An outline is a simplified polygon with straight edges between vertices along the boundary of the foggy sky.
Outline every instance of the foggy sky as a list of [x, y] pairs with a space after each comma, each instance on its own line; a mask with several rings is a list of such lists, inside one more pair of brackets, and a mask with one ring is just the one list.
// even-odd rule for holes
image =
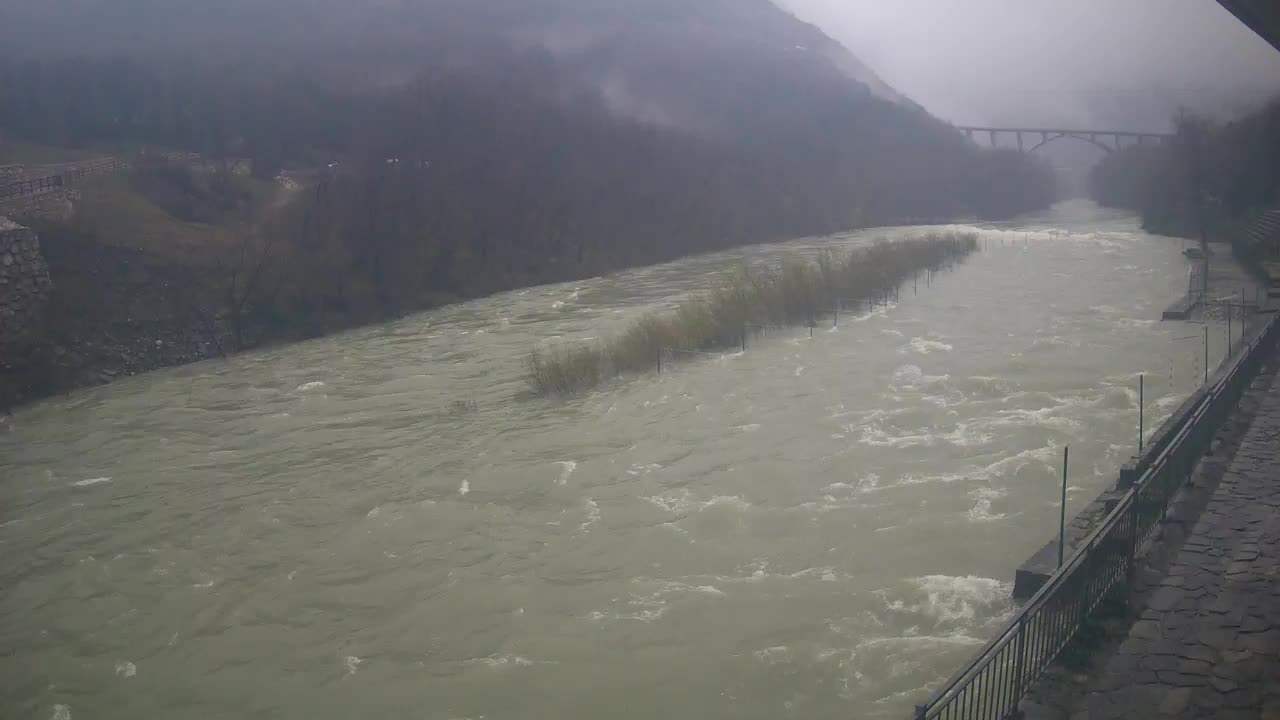
[[1280, 54], [1213, 0], [779, 0], [781, 5], [844, 43], [891, 85], [944, 119], [955, 123], [1057, 125], [1067, 124], [1126, 123], [1142, 130], [1163, 130], [1171, 109], [1180, 105], [1223, 116], [1249, 109], [1247, 105], [1264, 100], [1263, 93], [1280, 94]]

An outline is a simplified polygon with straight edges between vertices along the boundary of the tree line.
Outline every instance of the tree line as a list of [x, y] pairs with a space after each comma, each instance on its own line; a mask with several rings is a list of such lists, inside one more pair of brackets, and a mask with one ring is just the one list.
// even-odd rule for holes
[[[420, 67], [384, 83], [359, 77], [359, 58], [247, 68], [225, 61], [187, 59], [158, 63], [140, 57], [33, 59], [0, 64], [0, 127], [12, 137], [62, 147], [157, 147], [195, 151], [209, 158], [252, 158], [255, 173], [267, 178], [291, 168], [304, 186], [287, 205], [253, 221], [255, 254], [271, 253], [266, 271], [251, 257], [256, 298], [238, 298], [235, 306], [289, 323], [325, 324], [324, 316], [380, 316], [534, 283], [571, 279], [725, 247], [921, 218], [1002, 218], [1043, 207], [1055, 198], [1052, 171], [1035, 160], [1016, 152], [980, 150], [925, 112], [851, 92], [790, 123], [785, 110], [767, 108], [778, 120], [769, 130], [720, 135], [651, 124], [618, 113], [599, 92], [571, 80], [571, 74], [547, 52], [511, 52], [466, 65]], [[152, 194], [163, 194], [164, 173], [147, 175]], [[238, 206], [236, 199], [204, 204]]]
[[1147, 231], [1191, 238], [1231, 239], [1263, 210], [1280, 205], [1280, 99], [1260, 110], [1230, 123], [1220, 125], [1184, 113], [1177, 118], [1175, 138], [1159, 146], [1134, 146], [1109, 155], [1094, 170], [1090, 179], [1093, 197], [1104, 205], [1132, 210], [1139, 214]]

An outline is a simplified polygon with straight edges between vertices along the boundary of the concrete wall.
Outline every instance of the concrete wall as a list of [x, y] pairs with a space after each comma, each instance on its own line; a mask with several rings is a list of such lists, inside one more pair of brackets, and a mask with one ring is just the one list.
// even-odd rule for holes
[[21, 354], [39, 335], [38, 324], [52, 288], [48, 267], [40, 249], [38, 237], [34, 232], [5, 218], [0, 216], [0, 364]]

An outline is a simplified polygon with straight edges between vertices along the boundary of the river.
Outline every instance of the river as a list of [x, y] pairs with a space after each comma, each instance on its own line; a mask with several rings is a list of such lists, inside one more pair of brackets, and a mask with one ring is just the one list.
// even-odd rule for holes
[[662, 374], [620, 380], [575, 401], [528, 398], [521, 362], [535, 343], [602, 337], [698, 288], [729, 259], [851, 245], [904, 230], [873, 231], [738, 250], [576, 283], [507, 293], [332, 337], [128, 379], [24, 408], [0, 426], [0, 667], [4, 718], [521, 718], [900, 718], [982, 644], [1009, 614], [1012, 570], [1056, 531], [1062, 446], [1071, 444], [1069, 513], [1093, 499], [1137, 447], [1137, 374], [1147, 373], [1148, 429], [1197, 385], [1201, 374], [1200, 328], [1159, 321], [1160, 311], [1187, 287], [1180, 242], [1143, 234], [1133, 217], [1076, 201], [1023, 221], [981, 227], [983, 251], [873, 311], [846, 312], [837, 325], [754, 337], [747, 352], [672, 364]]

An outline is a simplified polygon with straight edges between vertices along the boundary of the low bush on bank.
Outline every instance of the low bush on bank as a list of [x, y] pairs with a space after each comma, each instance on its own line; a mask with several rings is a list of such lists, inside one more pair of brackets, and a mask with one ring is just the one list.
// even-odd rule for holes
[[657, 369], [661, 354], [672, 351], [708, 352], [739, 346], [750, 327], [810, 324], [842, 303], [887, 299], [906, 279], [923, 270], [940, 270], [978, 249], [976, 233], [938, 232], [893, 242], [882, 241], [847, 253], [825, 252], [814, 261], [789, 256], [776, 266], [743, 264], [722, 274], [711, 290], [691, 296], [672, 311], [644, 316], [616, 337], [596, 343], [576, 346], [558, 345], [532, 351], [526, 361], [528, 384], [537, 395], [569, 395], [590, 389], [617, 375]]

